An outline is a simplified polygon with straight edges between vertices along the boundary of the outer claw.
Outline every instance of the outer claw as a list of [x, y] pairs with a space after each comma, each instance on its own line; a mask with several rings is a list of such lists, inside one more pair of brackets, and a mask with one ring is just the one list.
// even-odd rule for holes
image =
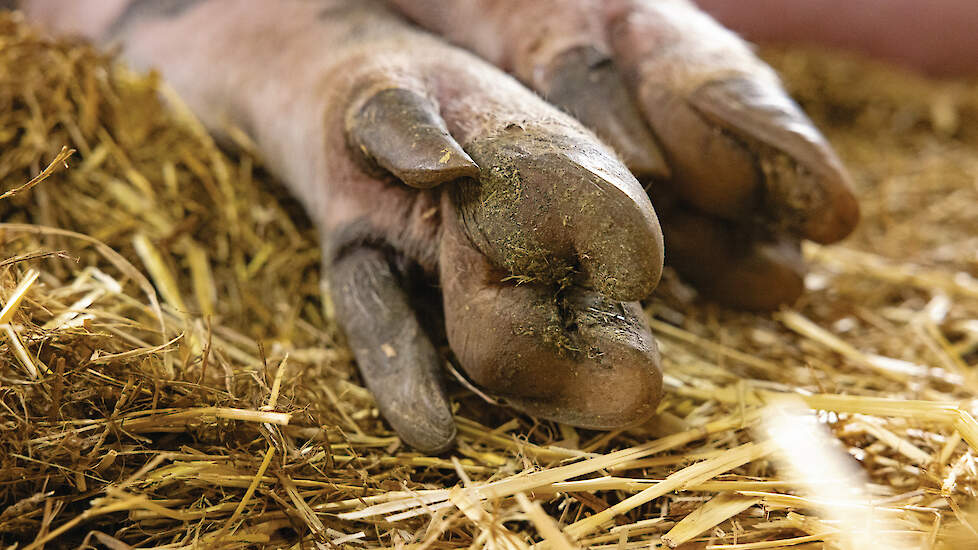
[[[553, 285], [501, 283], [501, 273], [473, 245], [454, 216], [446, 215], [441, 247], [440, 266], [448, 340], [465, 371], [480, 385], [519, 409], [538, 416], [588, 428], [604, 429], [617, 428], [643, 419], [653, 413], [663, 390], [657, 348], [638, 303], [619, 303], [575, 286], [560, 292]], [[444, 207], [452, 208], [447, 199]]]
[[[570, 350], [541, 349], [540, 343], [531, 339], [532, 333], [516, 340], [526, 346], [523, 360], [525, 365], [546, 365], [549, 369], [537, 376], [549, 387], [537, 394], [526, 394], [517, 387], [507, 398], [510, 405], [530, 414], [589, 429], [615, 429], [643, 421], [653, 414], [662, 394], [662, 378], [657, 347], [645, 320], [641, 305], [637, 302], [613, 302], [591, 292], [575, 288], [557, 304], [563, 309], [565, 337]], [[496, 373], [504, 363], [505, 355], [487, 356], [480, 367]], [[528, 326], [539, 329], [548, 327], [547, 319], [528, 315], [518, 327], [526, 330]], [[527, 369], [527, 388], [534, 380], [531, 370]], [[547, 289], [537, 289], [537, 299], [546, 294]], [[528, 304], [540, 308], [539, 302]], [[545, 324], [535, 327], [542, 319]]]
[[421, 188], [428, 188], [463, 177], [476, 177], [480, 169], [449, 133], [435, 106], [426, 98], [410, 90], [397, 88], [388, 88], [375, 93], [356, 111], [349, 116], [347, 122], [348, 139], [354, 148], [410, 186]]
[[637, 300], [646, 297], [655, 287], [661, 274], [662, 244], [658, 222], [645, 191], [630, 173], [605, 150], [595, 143], [519, 127], [510, 127], [501, 134], [476, 141], [468, 148], [482, 168], [480, 182], [464, 182], [451, 191], [462, 222], [472, 241], [495, 265], [524, 280], [563, 285], [574, 282], [616, 300]]
[[610, 144], [623, 158], [626, 164], [636, 177], [669, 178], [670, 171], [657, 142], [649, 129], [610, 57], [593, 47], [577, 47], [561, 54], [553, 61], [548, 75], [541, 84], [546, 99], [568, 111]]
[[689, 96], [690, 103], [711, 121], [740, 136], [753, 149], [764, 174], [767, 208], [776, 224], [805, 238], [824, 243], [837, 241], [849, 234], [855, 227], [859, 217], [859, 207], [852, 192], [848, 174], [831, 148], [811, 122], [780, 88], [750, 78], [733, 78], [704, 84]]
[[456, 432], [450, 406], [440, 379], [441, 360], [419, 323], [406, 295], [383, 252], [373, 248], [355, 248], [342, 253], [330, 266], [330, 289], [338, 321], [346, 333], [360, 370], [383, 415], [406, 444], [424, 452], [439, 453], [453, 445]]

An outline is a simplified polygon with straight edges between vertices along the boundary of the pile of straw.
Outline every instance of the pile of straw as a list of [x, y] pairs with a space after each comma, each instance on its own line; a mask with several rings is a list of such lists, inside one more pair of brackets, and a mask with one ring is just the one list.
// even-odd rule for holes
[[[667, 393], [656, 419], [638, 428], [608, 433], [576, 430], [490, 407], [461, 387], [453, 386], [460, 434], [456, 452], [442, 457], [421, 456], [404, 447], [381, 421], [320, 296], [318, 251], [312, 229], [295, 206], [267, 177], [243, 140], [234, 157], [220, 150], [155, 77], [132, 76], [86, 45], [44, 40], [11, 15], [0, 18], [0, 260], [0, 545], [11, 548], [64, 548], [87, 544], [113, 548], [483, 548], [495, 550], [594, 548], [862, 548], [965, 548], [978, 538], [978, 517], [971, 510], [978, 484], [974, 450], [978, 449], [978, 218], [978, 86], [926, 81], [857, 60], [792, 51], [768, 53], [794, 92], [825, 129], [855, 173], [866, 216], [860, 231], [842, 246], [805, 248], [812, 263], [808, 294], [796, 307], [769, 317], [732, 312], [694, 301], [689, 290], [671, 277], [648, 309], [665, 358]], [[166, 110], [160, 92], [177, 108]]]

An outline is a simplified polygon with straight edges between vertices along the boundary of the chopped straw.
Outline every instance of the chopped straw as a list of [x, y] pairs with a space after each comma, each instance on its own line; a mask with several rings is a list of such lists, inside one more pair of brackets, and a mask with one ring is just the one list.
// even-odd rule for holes
[[796, 50], [764, 52], [851, 168], [864, 215], [860, 229], [841, 246], [806, 245], [808, 293], [797, 304], [773, 316], [729, 311], [701, 301], [669, 271], [647, 309], [663, 353], [666, 391], [657, 415], [645, 424], [606, 434], [557, 425], [493, 406], [463, 386], [450, 384], [459, 433], [457, 449], [443, 456], [423, 456], [402, 445], [381, 418], [322, 297], [317, 233], [293, 200], [265, 173], [244, 131], [230, 127], [234, 151], [220, 150], [174, 92], [153, 76], [134, 75], [86, 45], [43, 38], [13, 15], [0, 15], [0, 236], [0, 306], [0, 546], [35, 549], [101, 544], [111, 548], [333, 548], [455, 550], [708, 548], [713, 549], [902, 547], [944, 550], [974, 547], [978, 536], [978, 422], [978, 218], [978, 82], [933, 82], [859, 59]]

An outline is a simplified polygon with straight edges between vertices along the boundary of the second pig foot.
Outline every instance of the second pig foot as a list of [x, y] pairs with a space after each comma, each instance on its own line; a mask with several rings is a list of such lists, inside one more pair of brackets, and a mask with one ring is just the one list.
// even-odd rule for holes
[[615, 148], [635, 174], [647, 182], [656, 209], [676, 196], [681, 204], [675, 214], [661, 217], [667, 245], [666, 260], [711, 299], [738, 307], [769, 309], [793, 302], [803, 290], [800, 280], [805, 270], [795, 251], [803, 238], [826, 244], [838, 241], [852, 231], [859, 217], [859, 207], [851, 191], [847, 172], [822, 136], [784, 91], [772, 70], [756, 58], [744, 42], [684, 0], [540, 0], [388, 0], [414, 21], [477, 53], [513, 74], [552, 102], [572, 113]]

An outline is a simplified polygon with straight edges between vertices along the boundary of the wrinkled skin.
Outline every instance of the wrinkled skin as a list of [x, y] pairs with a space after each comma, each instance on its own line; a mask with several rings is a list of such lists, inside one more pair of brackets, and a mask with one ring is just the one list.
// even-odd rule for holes
[[[33, 0], [24, 7], [29, 15], [55, 30], [123, 44], [123, 56], [136, 67], [159, 69], [213, 132], [220, 135], [230, 121], [249, 133], [271, 169], [288, 184], [321, 230], [331, 296], [361, 370], [385, 417], [408, 444], [432, 453], [452, 445], [455, 430], [429, 329], [443, 321], [448, 343], [467, 375], [486, 391], [531, 414], [588, 428], [616, 428], [646, 419], [653, 413], [663, 390], [657, 349], [638, 302], [656, 288], [663, 261], [663, 236], [672, 263], [706, 294], [728, 304], [764, 310], [792, 301], [802, 290], [798, 242], [803, 238], [830, 243], [847, 235], [859, 214], [840, 163], [811, 124], [781, 90], [775, 77], [739, 40], [683, 1], [628, 1], [404, 0], [391, 3], [447, 41], [418, 30], [381, 0], [278, 0], [274, 5], [250, 0]], [[413, 302], [418, 286], [436, 285], [444, 304], [444, 321], [420, 317]], [[524, 85], [578, 116], [581, 123], [540, 98]], [[447, 42], [468, 48], [486, 61]]]

